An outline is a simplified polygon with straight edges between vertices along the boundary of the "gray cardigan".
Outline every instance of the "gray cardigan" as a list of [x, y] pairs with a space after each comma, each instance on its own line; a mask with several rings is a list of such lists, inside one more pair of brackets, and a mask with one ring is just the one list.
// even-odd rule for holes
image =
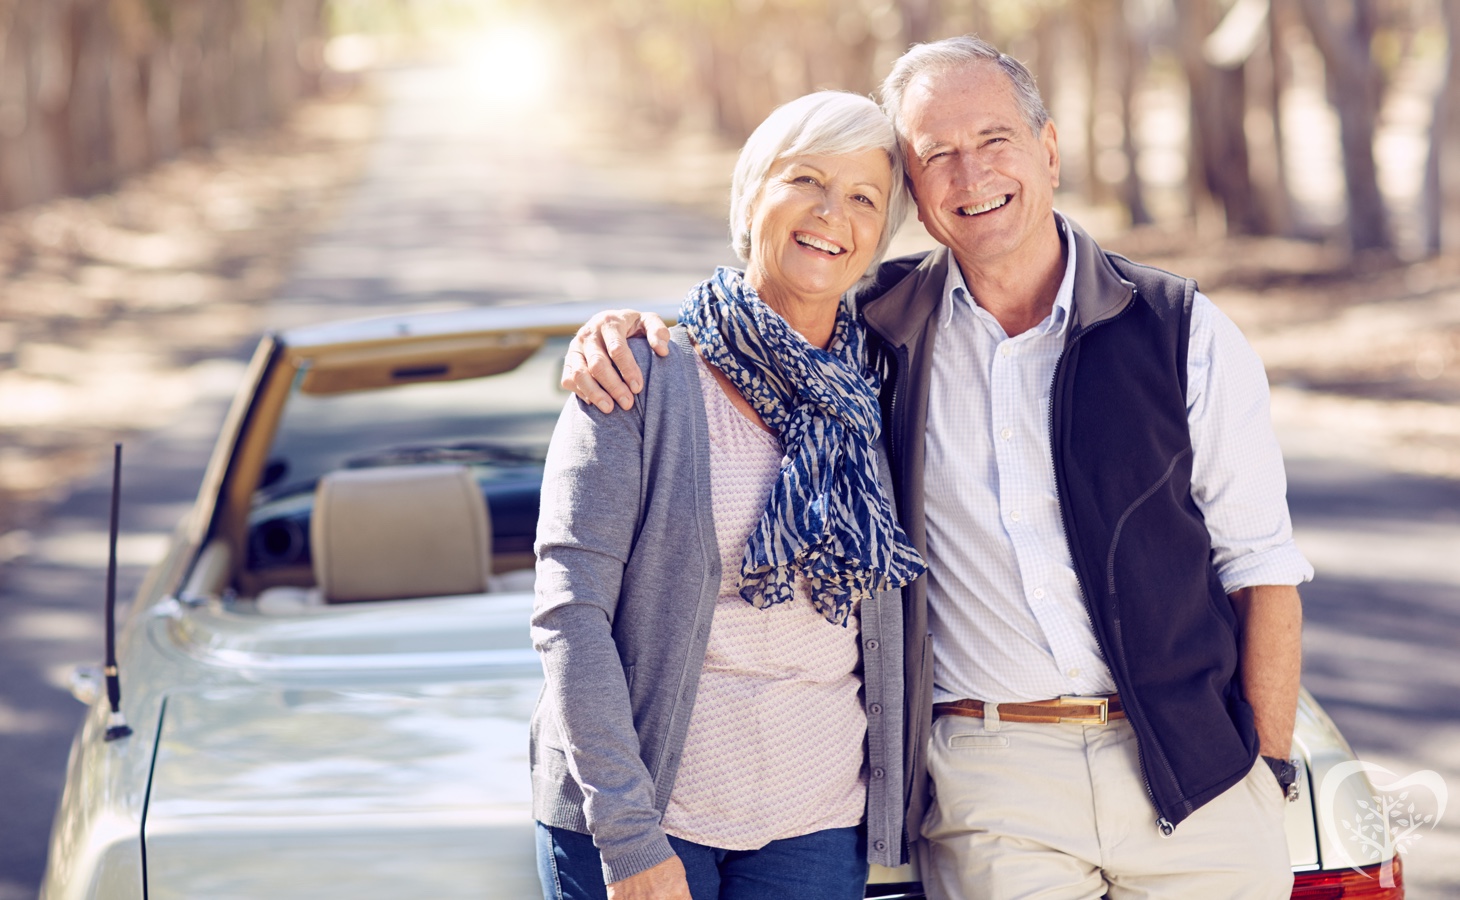
[[[531, 636], [544, 664], [546, 683], [532, 720], [531, 747], [534, 816], [542, 823], [594, 836], [607, 884], [634, 875], [674, 855], [659, 822], [672, 790], [692, 711], [719, 588], [720, 568], [711, 503], [708, 426], [693, 349], [678, 327], [668, 357], [657, 358], [640, 338], [630, 342], [646, 383], [632, 410], [605, 414], [575, 398], [568, 401], [556, 427], [546, 462], [536, 543], [536, 592]], [[864, 700], [868, 721], [866, 757], [868, 857], [874, 864], [898, 865], [903, 850], [902, 741], [902, 616], [900, 591], [876, 595], [861, 606]]]

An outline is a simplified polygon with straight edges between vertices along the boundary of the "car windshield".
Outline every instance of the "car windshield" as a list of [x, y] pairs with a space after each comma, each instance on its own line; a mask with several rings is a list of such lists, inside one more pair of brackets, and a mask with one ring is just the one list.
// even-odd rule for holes
[[294, 383], [252, 505], [256, 508], [289, 497], [312, 492], [319, 478], [337, 469], [454, 461], [473, 466], [481, 480], [541, 467], [554, 425], [568, 395], [557, 386], [567, 340], [548, 340], [533, 356], [511, 371], [489, 377], [420, 383], [335, 394], [308, 394], [301, 391], [302, 375]]

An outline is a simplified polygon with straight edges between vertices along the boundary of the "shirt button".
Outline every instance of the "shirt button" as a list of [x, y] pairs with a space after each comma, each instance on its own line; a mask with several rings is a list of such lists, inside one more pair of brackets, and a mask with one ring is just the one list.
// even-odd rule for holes
[[868, 707], [868, 712], [873, 715], [880, 715], [882, 711], [881, 704], [873, 703]]
[[1041, 599], [1045, 596], [1045, 592], [1043, 588], [1036, 588], [1033, 592], [1033, 596], [1037, 599]]
[[1012, 429], [1005, 426], [1000, 433], [1001, 437], [1005, 440], [1009, 440], [1012, 435]]
[[1072, 667], [1067, 670], [1067, 675], [1071, 678], [1077, 678], [1080, 674], [1080, 669], [1076, 667]]
[[875, 779], [880, 779], [885, 777], [885, 771], [882, 767], [877, 767], [872, 770], [872, 774]]
[[878, 641], [874, 639], [869, 639], [864, 643], [865, 649], [872, 651], [876, 651], [880, 646]]
[[1015, 510], [1010, 513], [1010, 519], [1015, 522], [1019, 522], [1021, 519], [1021, 515], [1019, 511]]
[[1001, 355], [1007, 358], [1012, 355], [1012, 350], [1010, 346], [1006, 343], [1000, 347], [1000, 351]]

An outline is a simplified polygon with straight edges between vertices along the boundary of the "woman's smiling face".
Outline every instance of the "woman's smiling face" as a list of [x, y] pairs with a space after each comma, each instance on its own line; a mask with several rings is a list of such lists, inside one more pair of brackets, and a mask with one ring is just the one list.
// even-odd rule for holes
[[886, 153], [875, 148], [847, 155], [796, 155], [775, 161], [751, 213], [751, 249], [746, 278], [773, 309], [789, 302], [811, 303], [836, 302], [869, 268], [887, 223], [886, 207], [891, 193], [892, 168]]

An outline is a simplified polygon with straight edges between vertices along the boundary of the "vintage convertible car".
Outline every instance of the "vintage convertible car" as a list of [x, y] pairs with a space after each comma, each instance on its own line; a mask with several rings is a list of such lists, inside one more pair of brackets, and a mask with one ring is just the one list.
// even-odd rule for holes
[[[43, 900], [229, 900], [525, 898], [538, 895], [527, 763], [529, 718], [542, 678], [528, 635], [535, 523], [545, 447], [566, 396], [556, 387], [566, 340], [593, 309], [579, 305], [494, 308], [393, 317], [299, 329], [262, 340], [223, 428], [195, 504], [138, 593], [119, 645], [123, 713], [135, 732], [108, 742], [109, 708], [94, 679], [78, 678], [77, 694], [93, 704], [73, 746], [50, 846]], [[1402, 897], [1402, 888], [1381, 888], [1376, 860], [1360, 859], [1325, 822], [1349, 819], [1370, 791], [1362, 776], [1346, 779], [1318, 809], [1310, 786], [1354, 757], [1326, 715], [1305, 693], [1299, 719], [1300, 798], [1288, 807], [1287, 832], [1300, 897]], [[913, 869], [875, 870], [868, 897], [919, 897]]]

